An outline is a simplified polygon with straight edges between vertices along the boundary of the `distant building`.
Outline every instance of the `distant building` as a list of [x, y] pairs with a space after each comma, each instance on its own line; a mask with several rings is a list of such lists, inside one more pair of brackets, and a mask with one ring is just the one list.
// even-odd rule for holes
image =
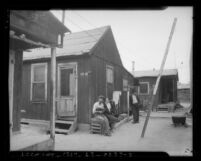
[[190, 84], [184, 84], [178, 83], [177, 89], [178, 93], [178, 100], [181, 102], [190, 102]]
[[[154, 107], [155, 107], [159, 104], [162, 104], [170, 102], [176, 102], [177, 100], [177, 89], [178, 73], [177, 69], [168, 69], [163, 71], [162, 76], [160, 81], [158, 90], [156, 95], [156, 99], [154, 103]], [[150, 103], [153, 94], [153, 90], [156, 83], [157, 77], [159, 73], [159, 71], [157, 70], [150, 70], [146, 71], [135, 71], [133, 76], [139, 80], [139, 87], [136, 87], [138, 93], [141, 100], [144, 104]]]

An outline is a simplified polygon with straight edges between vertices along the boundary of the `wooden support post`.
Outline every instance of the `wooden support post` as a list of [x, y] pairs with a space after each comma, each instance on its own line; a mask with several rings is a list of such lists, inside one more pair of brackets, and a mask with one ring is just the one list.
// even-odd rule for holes
[[65, 10], [63, 10], [62, 13], [62, 23], [65, 24]]
[[155, 98], [156, 98], [156, 95], [158, 88], [160, 80], [163, 70], [165, 63], [168, 53], [170, 45], [174, 31], [176, 25], [177, 19], [178, 18], [174, 18], [174, 20], [170, 34], [168, 42], [164, 55], [161, 65], [158, 77], [157, 78], [156, 84], [154, 88], [153, 94], [151, 102], [151, 105], [149, 107], [145, 122], [143, 128], [141, 136], [143, 139], [145, 132], [147, 126], [151, 111], [153, 107]]
[[53, 140], [54, 142], [55, 134], [55, 113], [56, 97], [56, 48], [54, 47], [55, 48], [51, 48], [51, 88], [50, 92], [51, 98], [50, 119], [50, 136]]
[[175, 87], [174, 80], [173, 78], [172, 82], [173, 90], [172, 88], [173, 94], [172, 92], [173, 102], [176, 102], [175, 95], [175, 90], [174, 85]]
[[128, 114], [128, 120], [129, 118], [129, 108], [130, 110], [129, 105], [129, 89], [127, 92], [127, 108], [128, 112], [127, 110]]
[[10, 134], [10, 138], [12, 135], [13, 119], [13, 98], [14, 90], [13, 92], [14, 88], [14, 68], [15, 56], [15, 52], [13, 50], [9, 50], [9, 124]]
[[190, 108], [189, 113], [193, 107], [193, 71], [192, 73], [193, 65], [193, 61], [192, 63], [193, 59], [193, 34], [192, 37], [192, 41], [190, 55], [190, 60], [189, 58], [190, 62], [189, 65], [190, 63]]

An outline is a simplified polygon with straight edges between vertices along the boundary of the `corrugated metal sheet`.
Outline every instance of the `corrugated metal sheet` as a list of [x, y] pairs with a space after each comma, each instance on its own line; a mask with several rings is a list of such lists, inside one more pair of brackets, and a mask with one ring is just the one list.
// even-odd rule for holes
[[[159, 73], [159, 70], [148, 70], [146, 71], [135, 71], [134, 73], [134, 77], [138, 78], [141, 77], [157, 77]], [[163, 70], [162, 76], [179, 75], [178, 74], [178, 73], [177, 69], [165, 69], [167, 70]]]
[[[65, 35], [64, 40], [63, 48], [57, 48], [57, 57], [61, 56], [80, 55], [81, 55], [90, 51], [100, 39], [107, 29], [109, 29], [109, 26], [104, 26], [106, 27], [102, 27], [90, 30], [73, 33]], [[44, 58], [48, 58], [51, 56], [50, 49], [38, 48], [40, 49], [34, 49], [30, 52], [24, 52], [23, 56], [23, 60], [28, 60]]]

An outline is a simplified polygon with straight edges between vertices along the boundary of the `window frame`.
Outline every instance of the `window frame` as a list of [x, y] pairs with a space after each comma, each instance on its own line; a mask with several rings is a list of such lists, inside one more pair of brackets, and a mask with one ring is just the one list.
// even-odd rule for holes
[[149, 82], [139, 82], [139, 84], [148, 84], [147, 85], [147, 92], [145, 93], [141, 93], [140, 90], [140, 85], [139, 86], [138, 90], [138, 94], [143, 95], [149, 95], [150, 90], [149, 87], [150, 87]]
[[[113, 84], [114, 84], [114, 67], [110, 65], [106, 65], [106, 83]], [[108, 69], [111, 69], [112, 71], [112, 82], [108, 82], [108, 76], [107, 78], [108, 74]]]
[[[48, 71], [47, 67], [48, 69], [48, 64], [46, 63], [35, 63], [31, 64], [31, 84], [30, 97], [30, 101], [35, 102], [42, 102], [47, 101], [47, 69]], [[42, 83], [44, 82], [45, 84], [45, 99], [37, 100], [33, 100], [33, 83]], [[38, 66], [42, 66], [44, 65], [45, 67], [45, 81], [34, 81], [34, 68]]]
[[[123, 79], [123, 83], [122, 81], [123, 85], [123, 91], [127, 91], [129, 87], [129, 83], [128, 79], [124, 78]], [[126, 85], [124, 84], [125, 82], [125, 80], [127, 84]]]

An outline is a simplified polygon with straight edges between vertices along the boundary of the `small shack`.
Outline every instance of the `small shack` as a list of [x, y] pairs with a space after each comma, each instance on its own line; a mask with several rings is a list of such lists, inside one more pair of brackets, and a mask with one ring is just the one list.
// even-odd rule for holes
[[186, 84], [178, 83], [177, 87], [178, 97], [179, 102], [182, 103], [182, 102], [185, 103], [190, 103], [190, 84]]
[[11, 10], [9, 20], [10, 20], [9, 27], [9, 114], [10, 136], [10, 150], [47, 150], [48, 146], [52, 147], [53, 142], [47, 134], [46, 136], [39, 134], [33, 134], [33, 131], [37, 133], [34, 129], [31, 133], [27, 133], [27, 129], [23, 129], [20, 123], [21, 119], [21, 108], [22, 94], [22, 90], [24, 86], [22, 82], [23, 74], [23, 52], [27, 50], [41, 47], [48, 48], [59, 46], [58, 41], [59, 34], [62, 39], [65, 32], [69, 31], [51, 12], [47, 11], [30, 11], [22, 10], [24, 11]]
[[[165, 104], [171, 102], [177, 102], [177, 89], [178, 73], [177, 69], [165, 69], [167, 70], [163, 70], [158, 90], [156, 95], [156, 99], [154, 103], [154, 108], [155, 108], [160, 104]], [[151, 101], [152, 96], [153, 94], [153, 90], [156, 83], [157, 77], [159, 73], [159, 71], [157, 70], [150, 70], [146, 71], [135, 71], [134, 73], [135, 79], [136, 77], [139, 81], [139, 86], [137, 89], [139, 96], [144, 105], [147, 106]]]
[[[121, 92], [119, 111], [121, 113], [127, 112], [127, 103], [126, 86], [134, 86], [134, 77], [123, 66], [115, 41], [110, 25], [90, 30], [73, 33], [66, 35], [64, 39], [64, 44], [62, 49], [57, 49], [56, 64], [57, 68], [56, 73], [57, 76], [56, 81], [57, 86], [56, 95], [56, 123], [61, 123], [68, 124], [69, 130], [74, 131], [77, 127], [80, 128], [84, 127], [88, 128], [91, 120], [92, 107], [99, 95], [103, 95], [111, 99], [113, 98], [113, 92], [117, 91]], [[33, 50], [24, 54], [23, 61], [23, 89], [22, 108], [24, 109], [23, 118], [30, 121], [37, 120], [40, 122], [47, 122], [51, 119], [49, 117], [50, 108], [49, 110], [50, 99], [49, 95], [50, 89], [50, 54], [48, 49], [39, 49], [37, 50]]]

